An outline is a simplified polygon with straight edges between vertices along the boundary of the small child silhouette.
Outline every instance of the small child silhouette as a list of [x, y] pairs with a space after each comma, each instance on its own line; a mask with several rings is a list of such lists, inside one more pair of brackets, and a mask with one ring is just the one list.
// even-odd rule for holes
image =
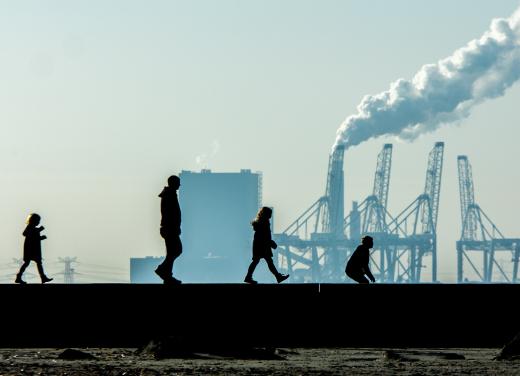
[[256, 267], [262, 258], [266, 261], [269, 269], [275, 277], [279, 284], [290, 276], [279, 273], [273, 262], [273, 254], [271, 249], [277, 249], [277, 244], [271, 239], [270, 219], [272, 215], [272, 210], [268, 207], [262, 207], [257, 214], [255, 220], [251, 223], [255, 232], [253, 242], [253, 257], [246, 276], [244, 282], [251, 284], [257, 284], [257, 281], [253, 280], [253, 274]]
[[34, 261], [37, 265], [42, 284], [54, 280], [45, 275], [42, 264], [41, 245], [41, 240], [45, 240], [47, 236], [39, 234], [44, 230], [43, 226], [38, 227], [42, 218], [37, 213], [31, 213], [26, 220], [27, 226], [22, 234], [25, 236], [24, 247], [24, 253], [23, 258], [24, 262], [16, 276], [15, 283], [22, 284], [26, 284], [26, 282], [22, 280], [22, 276], [25, 270], [29, 265], [31, 261]]

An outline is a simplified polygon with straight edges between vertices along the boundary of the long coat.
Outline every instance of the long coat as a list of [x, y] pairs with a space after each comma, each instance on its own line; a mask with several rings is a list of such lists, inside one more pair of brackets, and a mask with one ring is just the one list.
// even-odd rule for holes
[[276, 249], [277, 245], [271, 238], [271, 233], [270, 224], [268, 220], [266, 221], [254, 221], [252, 225], [255, 232], [253, 242], [253, 259], [258, 259], [262, 258], [273, 257], [272, 248]]
[[42, 261], [41, 246], [41, 241], [43, 237], [39, 233], [44, 229], [40, 227], [38, 228], [32, 225], [28, 225], [22, 234], [25, 236], [24, 247], [24, 253], [23, 257], [24, 261], [33, 261], [40, 262]]

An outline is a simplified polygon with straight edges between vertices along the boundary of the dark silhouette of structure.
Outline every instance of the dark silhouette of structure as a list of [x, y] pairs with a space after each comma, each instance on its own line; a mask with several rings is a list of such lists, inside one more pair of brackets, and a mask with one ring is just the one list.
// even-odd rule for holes
[[46, 283], [54, 280], [45, 275], [42, 263], [41, 240], [48, 238], [40, 233], [44, 230], [43, 226], [37, 227], [40, 223], [41, 219], [40, 215], [33, 213], [28, 216], [27, 221], [26, 220], [27, 225], [23, 233], [25, 237], [23, 258], [24, 262], [16, 276], [15, 283], [21, 284], [25, 284], [27, 283], [21, 279], [24, 272], [32, 260], [37, 264], [37, 267], [42, 283]]
[[[472, 168], [467, 156], [458, 156], [457, 160], [459, 185], [462, 228], [460, 240], [456, 242], [457, 260], [457, 283], [469, 282], [469, 276], [474, 282], [491, 283], [496, 282], [519, 283], [518, 273], [520, 261], [520, 238], [507, 238], [478, 204], [475, 198]], [[465, 266], [469, 266], [467, 271]], [[499, 261], [503, 260], [504, 264]]]
[[272, 215], [272, 210], [267, 207], [262, 207], [259, 211], [255, 219], [252, 223], [253, 228], [255, 232], [253, 242], [253, 257], [246, 276], [244, 282], [251, 284], [258, 284], [253, 278], [254, 270], [262, 258], [266, 260], [269, 269], [279, 284], [290, 276], [279, 273], [274, 264], [272, 249], [276, 249], [277, 245], [271, 236], [270, 219]]
[[161, 213], [162, 217], [161, 221], [160, 234], [164, 238], [166, 247], [166, 256], [164, 261], [156, 268], [155, 273], [163, 280], [165, 284], [179, 284], [182, 282], [172, 276], [172, 270], [175, 259], [179, 257], [182, 253], [182, 243], [180, 239], [181, 229], [181, 211], [177, 195], [177, 191], [180, 186], [180, 177], [173, 175], [168, 178], [168, 184], [159, 195], [161, 198]]
[[370, 270], [369, 264], [370, 258], [370, 250], [373, 246], [373, 238], [369, 236], [365, 236], [362, 240], [362, 244], [358, 246], [352, 255], [347, 263], [345, 271], [348, 277], [361, 284], [368, 284], [369, 282], [365, 275], [374, 283], [375, 279]]
[[302, 281], [335, 283], [346, 281], [343, 269], [344, 262], [354, 251], [361, 235], [369, 235], [379, 240], [371, 255], [372, 266], [379, 281], [391, 283], [421, 283], [427, 276], [422, 277], [431, 270], [431, 282], [437, 282], [437, 224], [444, 151], [444, 142], [436, 142], [428, 157], [425, 187], [422, 193], [396, 217], [390, 214], [387, 208], [388, 201], [393, 149], [392, 144], [385, 144], [378, 156], [372, 194], [359, 204], [355, 200], [351, 213], [344, 217], [344, 176], [343, 167], [345, 147], [340, 145], [330, 154], [325, 195], [318, 199], [281, 233], [273, 235], [279, 246], [275, 254], [279, 269], [300, 277]]
[[[182, 217], [182, 246], [190, 251], [182, 255], [182, 262], [175, 265], [175, 276], [185, 283], [232, 283], [243, 280], [245, 272], [251, 261], [249, 250], [251, 246], [251, 222], [262, 206], [262, 173], [243, 168], [237, 172], [217, 172], [204, 168], [198, 172], [182, 170], [179, 175], [183, 187], [178, 193], [182, 213], [190, 213]], [[260, 281], [269, 281], [273, 278], [267, 269], [259, 268], [254, 275]]]

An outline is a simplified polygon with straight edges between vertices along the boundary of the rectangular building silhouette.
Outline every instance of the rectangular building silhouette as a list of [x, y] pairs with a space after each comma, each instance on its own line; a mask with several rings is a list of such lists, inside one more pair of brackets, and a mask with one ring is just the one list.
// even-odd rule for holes
[[[182, 212], [181, 238], [183, 245], [183, 253], [176, 261], [173, 270], [174, 276], [188, 283], [242, 283], [252, 256], [251, 246], [253, 233], [251, 223], [262, 204], [262, 174], [243, 169], [237, 173], [217, 173], [210, 170], [201, 170], [200, 172], [184, 171], [180, 172], [181, 185], [179, 192], [179, 200]], [[157, 283], [161, 281], [154, 275], [154, 269], [160, 262], [159, 258], [146, 257], [131, 259], [131, 283]], [[259, 278], [263, 273], [261, 266], [258, 270]]]

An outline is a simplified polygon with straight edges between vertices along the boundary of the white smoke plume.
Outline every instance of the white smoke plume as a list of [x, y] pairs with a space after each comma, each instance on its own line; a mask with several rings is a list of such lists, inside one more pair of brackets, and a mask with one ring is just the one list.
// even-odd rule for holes
[[499, 97], [520, 78], [520, 8], [509, 18], [493, 19], [489, 30], [479, 39], [471, 41], [466, 46], [455, 51], [451, 56], [436, 63], [424, 65], [411, 80], [400, 79], [391, 84], [389, 90], [376, 95], [366, 95], [357, 108], [358, 112], [345, 120], [338, 130], [334, 147], [344, 145], [348, 148], [373, 138], [385, 135], [392, 135], [404, 140], [412, 141], [422, 134], [434, 131], [442, 125], [452, 123], [465, 118], [469, 115], [473, 107], [488, 99]]

